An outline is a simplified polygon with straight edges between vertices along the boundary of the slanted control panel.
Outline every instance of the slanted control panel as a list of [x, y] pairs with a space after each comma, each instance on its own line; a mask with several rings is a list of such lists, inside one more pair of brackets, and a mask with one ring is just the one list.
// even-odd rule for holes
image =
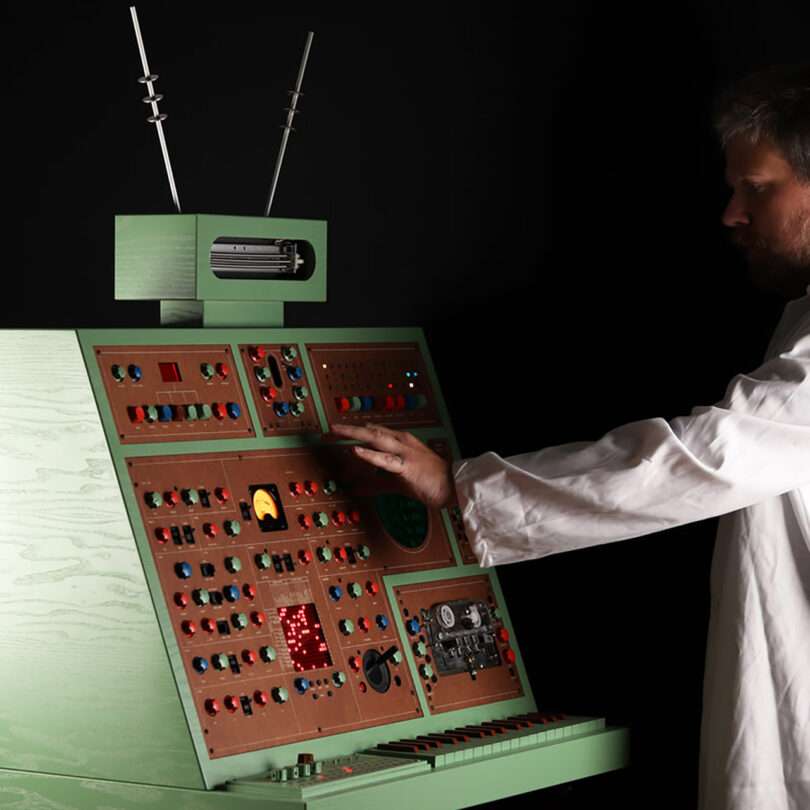
[[415, 432], [446, 458], [452, 458], [452, 436], [422, 341], [361, 341], [347, 329], [346, 340], [275, 340], [216, 330], [217, 340], [201, 330], [172, 345], [100, 340], [91, 347], [97, 367], [93, 375], [106, 428], [128, 498], [131, 516], [167, 643], [176, 650], [176, 674], [193, 707], [193, 716], [211, 759], [397, 722], [523, 696], [514, 647], [491, 574], [463, 566], [474, 563], [456, 505], [447, 511], [428, 508], [402, 494], [394, 478], [358, 460], [348, 444], [324, 438], [328, 422], [378, 423]]

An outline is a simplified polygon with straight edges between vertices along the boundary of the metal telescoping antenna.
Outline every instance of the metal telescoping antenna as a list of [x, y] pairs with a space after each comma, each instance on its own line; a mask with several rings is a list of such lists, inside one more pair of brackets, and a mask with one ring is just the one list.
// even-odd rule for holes
[[145, 103], [151, 104], [153, 114], [145, 120], [156, 125], [157, 131], [170, 186], [172, 196], [177, 212], [182, 213], [178, 194], [175, 183], [162, 123], [168, 116], [164, 113], [159, 113], [158, 102], [163, 99], [163, 95], [155, 93], [153, 82], [158, 79], [158, 75], [150, 73], [135, 6], [131, 6], [130, 10], [143, 68], [145, 74], [138, 79], [139, 83], [145, 84], [149, 95], [141, 100]]
[[287, 114], [286, 124], [282, 126], [283, 132], [282, 139], [275, 167], [269, 196], [264, 216], [269, 216], [271, 208], [273, 202], [290, 132], [294, 130], [292, 126], [294, 116], [298, 112], [297, 107], [298, 98], [302, 95], [301, 88], [314, 33], [310, 31], [308, 34], [303, 56], [299, 69], [295, 90], [289, 91], [292, 98], [290, 107], [286, 108]]

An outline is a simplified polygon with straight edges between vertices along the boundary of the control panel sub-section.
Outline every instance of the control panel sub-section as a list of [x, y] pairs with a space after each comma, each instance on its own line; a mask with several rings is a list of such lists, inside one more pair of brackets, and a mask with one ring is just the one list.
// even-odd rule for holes
[[135, 346], [94, 346], [102, 382], [113, 417], [119, 440], [122, 444], [212, 439], [251, 438], [254, 434], [240, 382], [233, 366], [233, 359], [229, 345]]
[[131, 458], [126, 463], [173, 632], [211, 758], [413, 718], [421, 713], [383, 583], [385, 574], [449, 567], [454, 561], [440, 513], [385, 490], [385, 479], [353, 456], [350, 445], [333, 445], [265, 450]]
[[420, 347], [416, 342], [394, 343], [320, 344], [310, 343], [306, 345], [328, 422], [357, 423], [375, 422], [396, 428], [430, 427], [440, 425], [438, 406]]
[[431, 714], [450, 711], [523, 696], [523, 691], [515, 665], [516, 659], [509, 632], [502, 622], [497, 602], [488, 575], [477, 576], [396, 586], [394, 593]]
[[299, 348], [296, 344], [243, 344], [238, 347], [248, 377], [251, 394], [258, 414], [263, 436], [291, 435], [321, 432], [312, 394], [312, 389], [301, 358]]

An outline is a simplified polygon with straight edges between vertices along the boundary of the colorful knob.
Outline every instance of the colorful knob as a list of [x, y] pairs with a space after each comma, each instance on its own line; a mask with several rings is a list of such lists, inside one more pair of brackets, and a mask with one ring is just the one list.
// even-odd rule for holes
[[114, 364], [111, 368], [111, 372], [113, 377], [116, 381], [120, 382], [124, 380], [126, 376], [126, 372], [124, 368], [118, 364]]
[[235, 420], [239, 418], [241, 414], [241, 408], [239, 404], [233, 402], [229, 402], [226, 406], [227, 413], [230, 418]]
[[132, 364], [128, 366], [128, 373], [131, 379], [136, 382], [140, 381], [142, 377], [142, 370], [138, 365]]
[[204, 588], [195, 589], [192, 593], [192, 597], [195, 603], [199, 606], [203, 606], [209, 604], [210, 600], [210, 594], [208, 590]]
[[145, 409], [141, 406], [128, 406], [128, 413], [130, 420], [133, 424], [140, 424], [145, 420], [146, 416]]
[[201, 374], [206, 380], [210, 380], [214, 376], [215, 372], [213, 365], [209, 363], [203, 363], [200, 367]]
[[224, 699], [224, 703], [225, 707], [229, 712], [233, 713], [237, 711], [239, 707], [240, 703], [238, 697], [231, 695], [227, 695]]
[[371, 555], [371, 549], [366, 545], [360, 545], [357, 549], [357, 553], [360, 558], [364, 560], [368, 559]]
[[335, 525], [340, 527], [345, 525], [347, 521], [346, 513], [341, 510], [335, 510], [333, 513], [332, 518]]
[[262, 627], [266, 620], [265, 614], [261, 611], [252, 611], [250, 615], [250, 619], [253, 625], [257, 627]]
[[238, 587], [231, 584], [227, 585], [223, 588], [223, 595], [226, 600], [232, 603], [236, 601], [240, 598], [240, 591]]
[[342, 671], [335, 671], [332, 676], [332, 680], [335, 686], [339, 687], [346, 683], [347, 679], [346, 673]]
[[223, 403], [215, 402], [212, 407], [213, 414], [217, 419], [222, 420], [227, 416], [227, 411], [225, 406]]
[[241, 525], [239, 521], [235, 520], [226, 520], [223, 525], [226, 532], [229, 536], [236, 536], [240, 534], [241, 530]]
[[300, 514], [298, 520], [299, 524], [306, 530], [312, 529], [313, 525], [313, 520], [310, 516], [305, 514]]
[[303, 694], [309, 689], [310, 683], [308, 679], [303, 677], [299, 677], [294, 680], [294, 685], [297, 691], [301, 694]]
[[324, 512], [313, 513], [313, 521], [315, 525], [319, 528], [323, 528], [329, 525], [329, 516]]
[[383, 614], [377, 614], [375, 618], [376, 623], [380, 629], [385, 629], [389, 626], [389, 621], [387, 617]]
[[304, 481], [304, 490], [308, 495], [313, 496], [319, 492], [320, 488], [317, 482], [308, 480]]
[[303, 375], [303, 369], [299, 366], [290, 366], [286, 368], [288, 377], [291, 381], [296, 382], [302, 379]]
[[295, 346], [282, 346], [281, 351], [282, 358], [285, 362], [290, 363], [294, 361], [298, 357], [298, 353]]
[[351, 407], [351, 404], [348, 398], [344, 397], [338, 397], [335, 399], [336, 407], [339, 413], [345, 413], [349, 411]]
[[228, 365], [224, 362], [220, 362], [216, 364], [216, 373], [223, 379], [227, 378], [230, 374], [230, 370]]
[[257, 565], [261, 570], [265, 570], [269, 568], [272, 562], [271, 557], [268, 552], [264, 552], [255, 556], [255, 561]]
[[192, 421], [196, 421], [199, 417], [199, 411], [197, 406], [193, 404], [185, 406], [185, 415], [187, 420]]
[[217, 487], [215, 490], [215, 498], [222, 503], [226, 503], [230, 498], [230, 493], [228, 489], [224, 487]]
[[201, 626], [204, 631], [209, 633], [213, 633], [216, 629], [216, 623], [213, 619], [206, 617], [201, 620]]
[[255, 703], [260, 706], [264, 706], [268, 705], [270, 699], [269, 695], [266, 691], [262, 690], [256, 690], [253, 695]]
[[201, 674], [208, 670], [209, 665], [207, 659], [198, 656], [193, 659], [192, 664], [195, 671]]
[[348, 554], [345, 547], [340, 546], [335, 549], [334, 554], [335, 558], [342, 562], [346, 562], [348, 558]]
[[323, 490], [324, 494], [329, 495], [334, 495], [338, 488], [338, 485], [336, 481], [330, 479], [325, 482], [323, 486]]
[[362, 593], [362, 589], [360, 585], [356, 582], [352, 582], [347, 585], [347, 590], [349, 594], [352, 598], [358, 598]]
[[306, 409], [303, 403], [299, 402], [293, 402], [290, 407], [290, 413], [295, 417], [301, 417], [305, 413]]
[[265, 349], [261, 346], [252, 346], [248, 348], [248, 353], [251, 359], [255, 362], [261, 361], [266, 355]]
[[182, 493], [183, 499], [186, 504], [190, 506], [196, 505], [200, 500], [198, 491], [192, 487], [188, 489], [184, 489]]
[[256, 589], [254, 585], [246, 583], [242, 589], [244, 595], [247, 599], [251, 600], [255, 599], [256, 595]]
[[514, 664], [516, 660], [516, 656], [514, 651], [510, 648], [503, 654], [509, 664]]
[[416, 641], [412, 647], [415, 655], [419, 656], [423, 656], [426, 654], [427, 648], [424, 642], [420, 641]]
[[258, 659], [256, 653], [251, 650], [247, 649], [242, 651], [241, 657], [244, 663], [250, 666], [254, 665]]
[[304, 487], [301, 482], [290, 482], [289, 487], [291, 494], [295, 497], [300, 497], [304, 492]]
[[177, 576], [181, 579], [187, 579], [191, 577], [193, 572], [192, 564], [185, 562], [179, 562], [175, 564], [174, 569]]
[[510, 636], [509, 632], [506, 627], [501, 627], [498, 631], [497, 636], [500, 641], [505, 642], [509, 641]]
[[397, 649], [392, 655], [390, 660], [391, 660], [396, 664], [402, 663], [403, 659], [403, 655], [401, 651]]
[[211, 406], [206, 403], [199, 406], [199, 418], [202, 420], [209, 420], [212, 416], [212, 411]]
[[350, 410], [353, 412], [360, 411], [362, 408], [362, 402], [359, 396], [354, 396], [350, 398]]
[[178, 592], [174, 594], [174, 602], [178, 607], [183, 608], [187, 607], [189, 603], [189, 597], [187, 593], [183, 592]]
[[289, 695], [285, 687], [274, 687], [272, 690], [272, 694], [273, 700], [281, 704], [285, 703], [288, 699]]
[[231, 622], [234, 627], [239, 630], [245, 629], [248, 625], [248, 616], [244, 613], [234, 613], [231, 618]]
[[358, 618], [358, 624], [359, 628], [365, 632], [367, 632], [370, 627], [368, 619], [362, 616]]
[[205, 523], [203, 526], [203, 531], [206, 536], [210, 538], [214, 538], [218, 532], [216, 525], [211, 523]]
[[160, 527], [155, 529], [155, 536], [158, 542], [162, 544], [168, 542], [171, 536], [170, 530], [164, 527]]
[[145, 410], [146, 416], [147, 421], [152, 422], [157, 421], [158, 417], [158, 411], [157, 407], [153, 405], [148, 405]]
[[269, 663], [273, 662], [276, 658], [276, 653], [275, 649], [271, 646], [262, 646], [259, 651], [260, 656], [265, 663]]
[[261, 367], [254, 367], [254, 374], [257, 380], [263, 383], [271, 378], [271, 371], [269, 367], [265, 366]]
[[229, 556], [225, 558], [225, 566], [228, 571], [232, 573], [237, 573], [242, 570], [242, 565], [241, 560], [237, 557], [233, 556]]
[[229, 664], [228, 655], [221, 653], [213, 655], [211, 661], [215, 669], [222, 671], [228, 668]]
[[184, 634], [190, 637], [194, 635], [196, 631], [196, 626], [194, 622], [190, 620], [184, 620], [181, 624], [181, 629]]
[[412, 618], [407, 620], [405, 624], [406, 629], [409, 634], [414, 635], [419, 632], [420, 628], [420, 624], [416, 618]]
[[431, 665], [426, 663], [422, 663], [419, 668], [420, 673], [425, 679], [433, 677], [433, 670]]
[[311, 551], [307, 549], [301, 549], [298, 554], [299, 559], [304, 565], [311, 563], [313, 559], [313, 555]]
[[158, 410], [158, 421], [163, 422], [168, 422], [172, 421], [172, 409], [170, 405], [164, 405], [166, 404], [157, 406]]
[[334, 585], [329, 587], [328, 591], [330, 596], [334, 601], [339, 601], [342, 595], [342, 589], [338, 585]]
[[180, 499], [178, 493], [173, 490], [169, 490], [164, 493], [164, 502], [170, 507], [174, 507], [179, 503]]
[[361, 516], [359, 510], [354, 509], [350, 511], [348, 517], [351, 524], [356, 526], [360, 524], [361, 520]]
[[290, 410], [289, 403], [285, 402], [274, 402], [273, 409], [276, 415], [280, 417], [285, 417], [289, 414]]
[[366, 590], [372, 595], [376, 595], [379, 591], [379, 585], [374, 581], [366, 581]]
[[317, 551], [317, 555], [320, 561], [325, 563], [331, 560], [333, 555], [331, 549], [328, 547], [318, 547]]
[[219, 703], [216, 699], [210, 698], [205, 701], [205, 709], [208, 714], [213, 716], [219, 713], [222, 710]]
[[354, 623], [349, 619], [344, 618], [339, 621], [339, 628], [341, 632], [345, 635], [350, 635], [354, 630]]
[[353, 656], [349, 658], [349, 664], [352, 670], [356, 671], [356, 672], [360, 670], [362, 666], [362, 660], [357, 656]]
[[297, 401], [302, 401], [306, 400], [309, 396], [309, 389], [305, 386], [293, 386], [293, 395]]
[[374, 409], [374, 398], [371, 396], [361, 396], [362, 410], [365, 411], [370, 411]]
[[145, 501], [147, 505], [151, 508], [156, 508], [160, 507], [163, 503], [163, 499], [161, 494], [157, 492], [147, 492], [145, 495]]
[[270, 387], [261, 387], [260, 390], [260, 394], [262, 398], [265, 402], [269, 404], [273, 402], [276, 397], [278, 392], [274, 388]]

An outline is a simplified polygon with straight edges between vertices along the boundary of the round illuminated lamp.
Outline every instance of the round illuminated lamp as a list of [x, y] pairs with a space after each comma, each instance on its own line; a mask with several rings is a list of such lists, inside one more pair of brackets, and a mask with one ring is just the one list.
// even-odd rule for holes
[[273, 495], [265, 489], [261, 488], [257, 488], [254, 492], [252, 498], [252, 504], [254, 512], [259, 520], [265, 520], [268, 516], [274, 520], [279, 520], [280, 513], [278, 505]]

